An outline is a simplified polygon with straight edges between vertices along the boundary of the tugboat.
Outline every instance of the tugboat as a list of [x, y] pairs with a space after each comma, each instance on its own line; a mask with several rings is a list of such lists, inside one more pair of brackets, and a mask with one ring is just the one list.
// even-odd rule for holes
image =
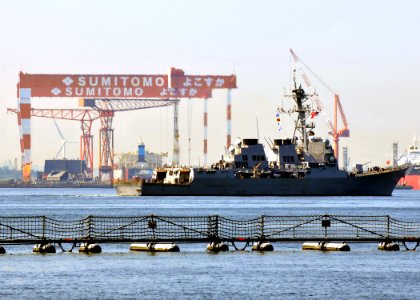
[[296, 105], [293, 111], [297, 116], [295, 123], [295, 135], [289, 139], [275, 139], [270, 147], [276, 157], [274, 161], [268, 161], [263, 145], [256, 139], [237, 139], [229, 149], [227, 154], [209, 168], [162, 168], [154, 170], [151, 181], [142, 181], [132, 187], [133, 193], [143, 196], [387, 196], [391, 195], [397, 183], [405, 175], [406, 167], [390, 168], [372, 167], [366, 172], [360, 164], [352, 173], [340, 169], [329, 141], [313, 136], [314, 124], [305, 122], [313, 111], [305, 102], [311, 97], [299, 86], [295, 82], [291, 97]]

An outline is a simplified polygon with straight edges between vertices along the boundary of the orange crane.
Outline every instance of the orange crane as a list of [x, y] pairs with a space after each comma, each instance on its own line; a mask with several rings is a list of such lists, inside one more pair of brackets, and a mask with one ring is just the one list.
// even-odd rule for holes
[[[91, 132], [93, 121], [100, 119], [101, 125], [99, 132], [99, 174], [100, 178], [106, 173], [111, 180], [114, 161], [114, 130], [112, 127], [112, 122], [116, 112], [128, 111], [169, 106], [178, 104], [179, 99], [80, 99], [78, 104], [84, 108], [76, 109], [41, 109], [31, 108], [30, 113], [31, 117], [37, 117], [77, 121], [81, 122], [82, 135], [80, 137], [80, 159], [86, 161], [88, 176], [93, 179], [93, 136]], [[8, 108], [6, 111], [17, 114], [17, 109]]]
[[[292, 49], [290, 49], [290, 52], [296, 65], [299, 65], [302, 76], [305, 83], [308, 88], [311, 89], [314, 95], [312, 97], [316, 104], [318, 109], [324, 117], [327, 123], [327, 125], [330, 131], [329, 133], [333, 138], [333, 145], [335, 156], [338, 162], [339, 156], [339, 141], [340, 137], [350, 137], [350, 131], [348, 127], [348, 123], [338, 94], [334, 91], [313, 71], [298, 57]], [[301, 66], [302, 65], [322, 83], [334, 96], [334, 122], [332, 123], [327, 114], [321, 101], [318, 96], [315, 92], [315, 89], [312, 85], [308, 77]], [[338, 129], [338, 111], [340, 114], [341, 120], [343, 124], [343, 128]]]
[[79, 99], [79, 106], [92, 109], [99, 112], [101, 126], [99, 130], [99, 177], [101, 181], [113, 180], [114, 156], [114, 130], [112, 127], [113, 119], [116, 112], [129, 111], [144, 109], [170, 106], [178, 104], [179, 100], [177, 99], [121, 99], [113, 98], [111, 99], [102, 98], [98, 99]]
[[[68, 120], [79, 121], [81, 125], [82, 134], [80, 137], [80, 159], [86, 162], [88, 176], [93, 179], [93, 135], [91, 134], [91, 130], [93, 121], [98, 119], [101, 117], [100, 112], [92, 109], [41, 109], [31, 108], [30, 115], [33, 117], [38, 117], [54, 119]], [[17, 109], [8, 108], [7, 111], [13, 113], [17, 114]]]

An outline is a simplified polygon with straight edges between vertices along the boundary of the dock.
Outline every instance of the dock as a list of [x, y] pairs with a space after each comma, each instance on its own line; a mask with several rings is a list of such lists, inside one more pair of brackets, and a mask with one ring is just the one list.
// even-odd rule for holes
[[245, 245], [243, 249], [254, 243], [283, 242], [333, 242], [398, 243], [402, 245], [408, 250], [414, 250], [420, 245], [420, 222], [409, 222], [397, 220], [389, 216], [316, 215], [308, 216], [272, 216], [264, 215], [250, 220], [236, 220], [216, 215], [206, 216], [167, 216], [148, 215], [144, 216], [90, 216], [76, 220], [58, 220], [45, 216], [18, 216], [0, 217], [0, 246], [32, 244], [39, 245], [53, 244], [60, 246], [64, 250], [63, 244], [70, 244], [72, 249], [82, 244], [86, 245], [104, 243], [224, 243], [232, 244], [236, 250], [236, 244]]

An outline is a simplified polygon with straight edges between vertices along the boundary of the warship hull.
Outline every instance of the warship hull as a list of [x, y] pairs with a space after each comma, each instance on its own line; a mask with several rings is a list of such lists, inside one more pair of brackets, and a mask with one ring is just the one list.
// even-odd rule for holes
[[200, 176], [188, 184], [171, 184], [144, 182], [137, 185], [133, 185], [129, 187], [125, 186], [124, 191], [117, 189], [117, 193], [121, 195], [144, 196], [390, 196], [400, 178], [404, 176], [405, 169], [398, 169], [378, 173], [352, 177], [342, 178], [307, 178], [303, 179], [291, 178], [226, 178], [223, 173]]

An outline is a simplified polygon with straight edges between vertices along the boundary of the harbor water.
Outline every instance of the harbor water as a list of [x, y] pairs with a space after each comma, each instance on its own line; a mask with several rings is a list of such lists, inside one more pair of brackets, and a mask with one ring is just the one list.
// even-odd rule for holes
[[[102, 244], [102, 254], [86, 255], [77, 252], [40, 255], [32, 252], [32, 245], [5, 245], [7, 254], [0, 256], [0, 298], [5, 299], [219, 299], [249, 299], [258, 297], [264, 299], [347, 299], [351, 298], [382, 299], [418, 299], [420, 292], [420, 249], [413, 251], [384, 252], [377, 250], [377, 244], [350, 244], [351, 252], [333, 252], [301, 251], [301, 243], [274, 243], [274, 252], [261, 253], [246, 251], [232, 251], [215, 254], [206, 253], [206, 244], [180, 244], [181, 253], [157, 253], [129, 252], [129, 244]], [[325, 214], [348, 215], [389, 215], [398, 220], [420, 222], [420, 191], [395, 190], [392, 197], [135, 197], [117, 197], [113, 189], [0, 189], [0, 216], [27, 216], [44, 215], [57, 219], [79, 219], [89, 215], [100, 216], [135, 216], [152, 214], [167, 216], [193, 216], [218, 215], [234, 219], [250, 219], [265, 215], [314, 215]]]

